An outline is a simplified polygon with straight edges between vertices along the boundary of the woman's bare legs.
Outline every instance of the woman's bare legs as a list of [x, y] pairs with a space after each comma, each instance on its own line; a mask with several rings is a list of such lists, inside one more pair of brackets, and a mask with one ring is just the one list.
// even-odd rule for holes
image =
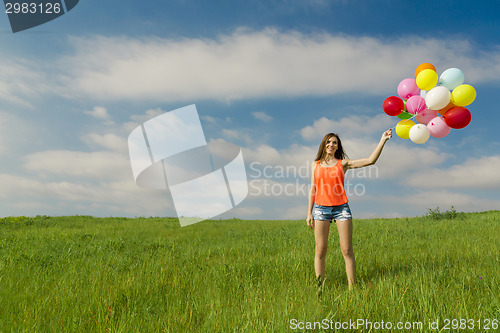
[[349, 290], [351, 290], [355, 284], [356, 268], [355, 258], [353, 250], [352, 240], [352, 236], [353, 228], [352, 219], [341, 221], [336, 221], [337, 229], [338, 229], [340, 245], [342, 254], [344, 258], [348, 282]]
[[325, 278], [325, 261], [327, 250], [329, 230], [330, 228], [330, 221], [314, 220], [315, 245], [315, 257], [314, 262], [316, 277], [317, 279], [320, 275], [322, 282]]

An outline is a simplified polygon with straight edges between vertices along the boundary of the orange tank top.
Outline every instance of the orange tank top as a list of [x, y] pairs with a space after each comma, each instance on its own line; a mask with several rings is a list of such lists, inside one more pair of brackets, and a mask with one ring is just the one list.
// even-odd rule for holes
[[314, 175], [316, 189], [315, 198], [315, 202], [317, 205], [328, 206], [335, 206], [347, 203], [348, 201], [344, 188], [344, 171], [342, 165], [342, 161], [339, 159], [335, 166], [331, 167], [322, 167], [320, 161], [316, 161], [316, 165]]

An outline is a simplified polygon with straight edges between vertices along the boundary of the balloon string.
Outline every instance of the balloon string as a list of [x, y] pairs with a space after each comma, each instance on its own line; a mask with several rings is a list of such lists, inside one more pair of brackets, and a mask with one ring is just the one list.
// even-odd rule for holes
[[[401, 119], [404, 120], [414, 120], [412, 119], [416, 118], [417, 114], [414, 114], [411, 118], [405, 119]], [[390, 129], [394, 129], [394, 131], [397, 126], [397, 123], [395, 126]]]

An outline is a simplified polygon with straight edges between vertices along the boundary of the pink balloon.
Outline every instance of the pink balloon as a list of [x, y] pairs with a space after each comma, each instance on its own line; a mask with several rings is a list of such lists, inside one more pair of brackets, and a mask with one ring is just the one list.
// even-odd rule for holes
[[440, 138], [444, 137], [450, 133], [451, 129], [446, 123], [443, 119], [443, 118], [438, 116], [430, 120], [427, 126], [429, 129], [431, 136], [435, 137], [436, 138]]
[[414, 96], [409, 97], [406, 104], [407, 111], [412, 114], [417, 114], [422, 111], [426, 109], [425, 99], [418, 95], [414, 95]]
[[407, 99], [412, 96], [421, 94], [420, 93], [420, 88], [417, 87], [416, 80], [413, 78], [407, 78], [402, 80], [399, 84], [397, 88], [398, 95], [403, 99]]
[[429, 121], [438, 116], [438, 112], [435, 110], [428, 109], [424, 109], [424, 110], [418, 113], [416, 117], [416, 120], [420, 123], [426, 125], [430, 122]]

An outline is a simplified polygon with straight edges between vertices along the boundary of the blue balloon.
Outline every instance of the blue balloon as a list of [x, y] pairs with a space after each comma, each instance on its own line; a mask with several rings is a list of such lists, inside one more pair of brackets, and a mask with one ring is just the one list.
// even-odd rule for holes
[[443, 86], [449, 89], [450, 90], [452, 90], [459, 86], [463, 84], [465, 80], [465, 77], [463, 71], [457, 68], [449, 68], [442, 73], [439, 79], [438, 83]]

